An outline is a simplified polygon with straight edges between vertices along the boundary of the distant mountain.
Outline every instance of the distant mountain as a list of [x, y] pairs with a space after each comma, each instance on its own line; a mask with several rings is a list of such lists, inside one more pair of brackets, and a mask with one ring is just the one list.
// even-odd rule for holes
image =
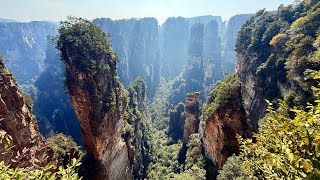
[[0, 22], [18, 22], [15, 20], [7, 19], [1, 18], [0, 17]]
[[[161, 76], [170, 79], [180, 74], [184, 70], [186, 66], [191, 67], [191, 65], [187, 64], [188, 48], [193, 41], [189, 41], [192, 26], [196, 24], [202, 24], [204, 27], [204, 38], [207, 40], [200, 43], [203, 47], [203, 53], [201, 56], [205, 65], [205, 78], [207, 89], [212, 83], [220, 78], [223, 71], [222, 67], [233, 70], [236, 61], [235, 56], [229, 57], [228, 62], [233, 62], [227, 65], [223, 63], [227, 61], [221, 58], [221, 53], [232, 51], [236, 48], [230, 48], [229, 51], [223, 50], [224, 47], [222, 42], [223, 38], [222, 34], [233, 34], [240, 30], [241, 23], [234, 26], [230, 23], [223, 22], [220, 16], [185, 17], [169, 18], [161, 27], [155, 18], [130, 19], [114, 20], [107, 18], [96, 19], [92, 22], [97, 25], [104, 31], [110, 34], [110, 39], [112, 47], [119, 57], [120, 61], [117, 65], [117, 69], [119, 76], [121, 82], [127, 86], [131, 83], [139, 76], [143, 78], [147, 86], [147, 93], [149, 97], [153, 97], [159, 85]], [[80, 145], [79, 127], [68, 96], [67, 97], [63, 86], [64, 76], [64, 65], [60, 62], [59, 57], [51, 41], [52, 37], [57, 34], [58, 23], [45, 21], [19, 22], [12, 20], [4, 19], [0, 19], [0, 53], [4, 56], [6, 64], [15, 76], [21, 89], [31, 95], [35, 103], [33, 109], [39, 122], [40, 131], [46, 138], [60, 132], [72, 136]], [[231, 44], [235, 44], [234, 36], [225, 39]], [[185, 100], [184, 94], [180, 100]]]

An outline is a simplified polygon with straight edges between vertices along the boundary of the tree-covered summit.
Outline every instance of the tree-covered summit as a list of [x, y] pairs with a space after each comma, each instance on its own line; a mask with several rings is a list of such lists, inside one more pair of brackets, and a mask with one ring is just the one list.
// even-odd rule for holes
[[87, 72], [99, 68], [104, 68], [99, 66], [100, 65], [99, 61], [102, 61], [106, 59], [114, 62], [118, 60], [117, 56], [114, 52], [109, 41], [109, 35], [104, 32], [98, 27], [88, 20], [81, 18], [72, 17], [68, 17], [68, 21], [63, 21], [60, 23], [59, 34], [56, 38], [57, 43], [56, 47], [61, 51], [61, 57], [63, 61], [67, 64], [71, 63], [75, 65], [80, 71]]

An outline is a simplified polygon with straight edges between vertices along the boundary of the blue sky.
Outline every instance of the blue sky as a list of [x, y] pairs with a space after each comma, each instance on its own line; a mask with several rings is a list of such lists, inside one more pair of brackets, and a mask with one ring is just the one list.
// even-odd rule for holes
[[260, 9], [275, 10], [281, 3], [286, 5], [291, 3], [295, 0], [2, 0], [0, 8], [0, 18], [14, 19], [20, 21], [43, 20], [59, 21], [65, 19], [67, 15], [79, 16], [91, 19], [98, 17], [108, 17], [114, 19], [118, 19], [134, 17], [156, 17], [160, 23], [164, 22], [167, 17], [178, 16], [191, 17], [205, 15], [217, 15], [222, 16], [223, 19], [227, 19], [234, 15], [244, 13], [253, 13]]

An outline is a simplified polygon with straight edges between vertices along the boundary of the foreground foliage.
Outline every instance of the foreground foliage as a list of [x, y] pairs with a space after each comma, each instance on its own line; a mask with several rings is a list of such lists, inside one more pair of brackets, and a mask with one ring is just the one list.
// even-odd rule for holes
[[14, 179], [21, 179], [40, 180], [38, 179], [45, 180], [52, 180], [56, 179], [67, 180], [77, 180], [81, 179], [78, 175], [76, 171], [76, 169], [82, 164], [76, 159], [72, 159], [71, 163], [67, 165], [66, 169], [61, 166], [60, 166], [58, 171], [56, 172], [53, 171], [53, 165], [49, 165], [44, 167], [40, 169], [28, 171], [24, 171], [24, 169], [20, 168], [10, 168], [9, 166], [5, 165], [3, 161], [0, 162], [0, 179], [7, 179], [5, 180]]
[[[250, 179], [278, 179], [282, 178], [287, 179], [320, 179], [320, 88], [313, 87], [317, 100], [314, 101], [314, 105], [310, 104], [306, 105], [306, 110], [295, 108], [291, 110], [288, 107], [283, 101], [280, 101], [280, 107], [275, 111], [270, 104], [268, 109], [268, 113], [261, 124], [258, 133], [254, 135], [254, 139], [240, 140], [241, 146], [241, 153], [242, 167], [244, 171]], [[319, 81], [320, 78], [320, 72], [313, 71], [309, 71], [309, 74]], [[294, 112], [294, 117], [290, 117], [289, 111]]]
[[[8, 180], [13, 179], [21, 179], [40, 180], [38, 179], [45, 180], [52, 180], [56, 179], [67, 180], [76, 180], [83, 179], [78, 175], [77, 170], [81, 164], [80, 159], [72, 158], [66, 166], [59, 166], [58, 170], [53, 164], [47, 164], [46, 166], [39, 169], [33, 170], [27, 170], [23, 168], [12, 168], [4, 163], [3, 161], [0, 161], [0, 179], [4, 179]], [[11, 136], [5, 133], [1, 133], [0, 136], [0, 143], [4, 146], [6, 151], [7, 150], [14, 146]], [[71, 140], [73, 143], [72, 139]]]
[[61, 133], [59, 133], [54, 136], [47, 139], [46, 140], [46, 144], [54, 151], [54, 155], [57, 160], [58, 160], [59, 164], [64, 166], [65, 167], [66, 167], [71, 163], [72, 159], [79, 159], [81, 158], [83, 153], [80, 148], [77, 144], [78, 143], [74, 142], [71, 136], [67, 136]]

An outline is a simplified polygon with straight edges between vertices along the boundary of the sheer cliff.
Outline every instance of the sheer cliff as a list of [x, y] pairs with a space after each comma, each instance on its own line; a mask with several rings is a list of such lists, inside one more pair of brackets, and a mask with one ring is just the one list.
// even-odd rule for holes
[[[239, 154], [239, 146], [235, 137], [236, 133], [245, 138], [251, 136], [251, 131], [257, 132], [260, 123], [264, 123], [267, 105], [266, 99], [274, 104], [273, 108], [278, 109], [276, 112], [284, 111], [283, 106], [287, 108], [286, 112], [287, 116], [295, 116], [289, 109], [298, 107], [303, 108], [308, 103], [312, 104], [315, 98], [312, 87], [318, 83], [309, 78], [310, 71], [320, 69], [319, 62], [319, 13], [319, 2], [315, 1], [305, 1], [287, 6], [280, 6], [276, 12], [269, 12], [262, 10], [250, 18], [242, 27], [238, 35], [236, 46], [237, 58], [236, 73], [225, 80], [216, 84], [210, 94], [208, 99], [204, 117], [205, 123], [203, 127], [203, 138], [206, 155], [216, 167], [215, 171], [221, 167], [232, 153]], [[249, 140], [255, 145], [255, 138]], [[260, 157], [263, 155], [259, 154], [256, 156]], [[268, 151], [273, 153], [273, 149]], [[279, 102], [278, 99], [284, 99]], [[242, 155], [248, 153], [242, 152]], [[225, 136], [227, 139], [223, 140]], [[244, 158], [251, 158], [247, 156]]]
[[153, 96], [157, 88], [160, 81], [160, 58], [159, 35], [158, 21], [154, 18], [142, 18], [144, 19], [139, 19], [119, 20], [113, 21], [109, 19], [95, 19], [93, 22], [103, 29], [107, 33], [111, 33], [111, 41], [114, 45], [114, 48], [121, 60], [118, 67], [119, 72], [119, 76], [125, 85], [128, 85], [132, 82], [139, 76], [146, 80], [148, 89], [146, 94], [150, 97]]
[[217, 173], [217, 170], [222, 168], [228, 157], [235, 153], [238, 154], [239, 152], [239, 144], [236, 137], [238, 135], [243, 137], [247, 136], [249, 128], [246, 118], [245, 111], [243, 107], [242, 102], [240, 80], [234, 75], [230, 75], [227, 79], [222, 82], [215, 84], [212, 90], [209, 94], [205, 107], [204, 112], [204, 123], [202, 127], [203, 144], [204, 146], [206, 156], [210, 159], [213, 164], [213, 169], [209, 170], [207, 173], [214, 177]]

